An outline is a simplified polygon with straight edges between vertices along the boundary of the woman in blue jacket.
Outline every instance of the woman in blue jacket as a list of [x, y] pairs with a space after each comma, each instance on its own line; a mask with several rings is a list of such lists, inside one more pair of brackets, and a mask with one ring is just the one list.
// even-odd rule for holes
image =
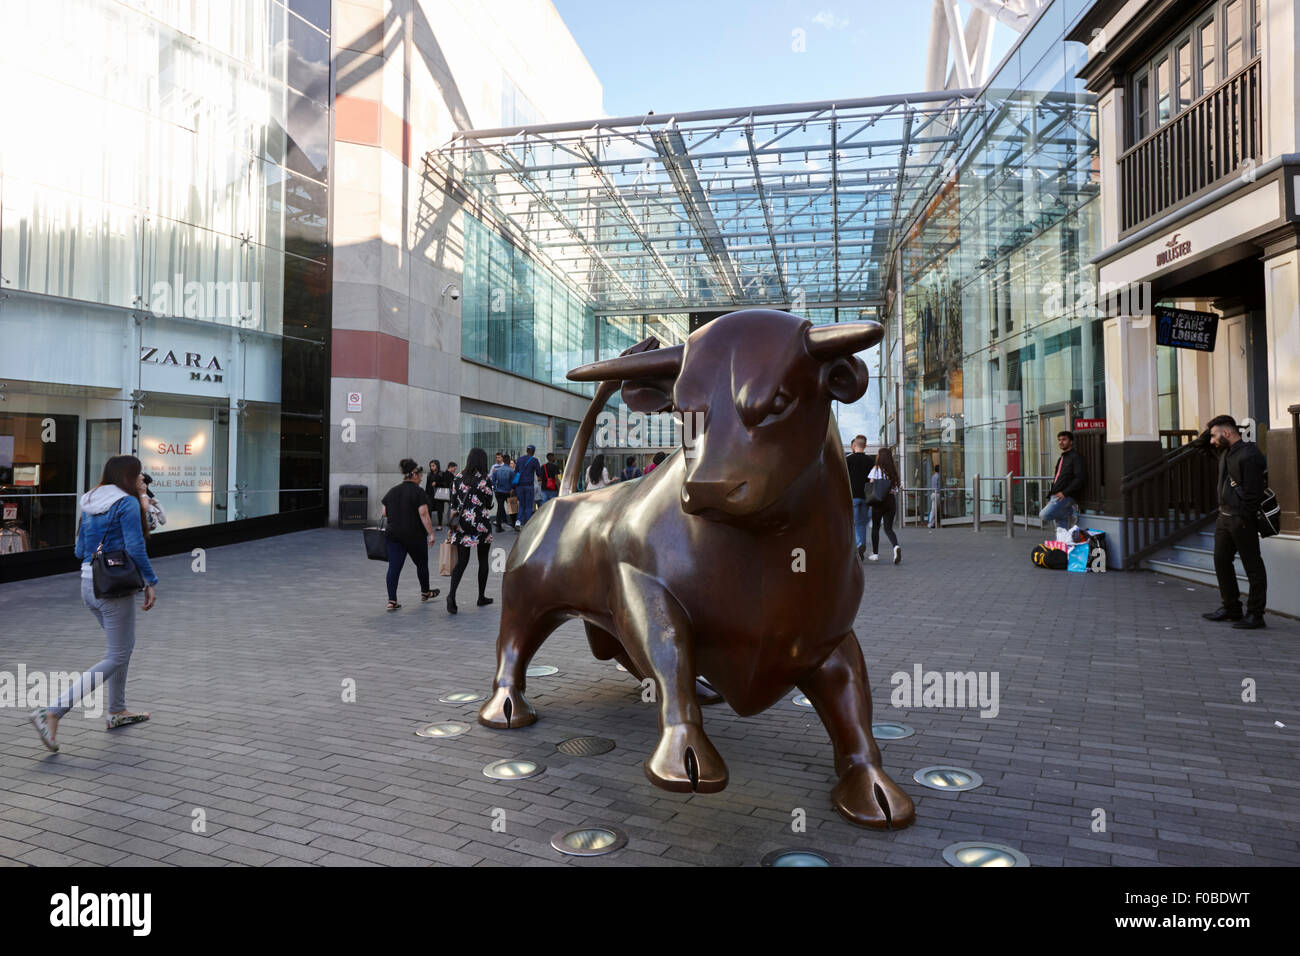
[[52, 751], [60, 750], [56, 740], [58, 721], [85, 695], [93, 691], [97, 683], [106, 680], [109, 694], [107, 724], [109, 730], [150, 719], [148, 713], [130, 713], [125, 708], [125, 688], [129, 661], [135, 643], [135, 608], [133, 595], [114, 598], [96, 598], [90, 561], [101, 544], [104, 552], [125, 551], [131, 556], [146, 582], [143, 610], [147, 611], [155, 605], [157, 579], [146, 552], [147, 518], [141, 498], [146, 492], [140, 460], [132, 456], [116, 456], [108, 460], [99, 484], [81, 498], [82, 515], [75, 549], [76, 556], [81, 559], [81, 597], [105, 632], [107, 649], [103, 660], [77, 678], [64, 696], [52, 707], [35, 709], [30, 716], [45, 746]]

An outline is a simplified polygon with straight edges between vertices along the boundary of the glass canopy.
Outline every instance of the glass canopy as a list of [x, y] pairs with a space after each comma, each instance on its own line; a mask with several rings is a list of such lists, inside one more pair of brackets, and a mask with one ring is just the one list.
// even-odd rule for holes
[[918, 94], [632, 117], [458, 132], [447, 145], [426, 155], [425, 175], [430, 182], [462, 196], [527, 252], [577, 284], [601, 314], [698, 311], [760, 305], [804, 311], [840, 307], [862, 309], [883, 305], [901, 230], [918, 215], [943, 178], [953, 175], [963, 116], [979, 109], [973, 89]]

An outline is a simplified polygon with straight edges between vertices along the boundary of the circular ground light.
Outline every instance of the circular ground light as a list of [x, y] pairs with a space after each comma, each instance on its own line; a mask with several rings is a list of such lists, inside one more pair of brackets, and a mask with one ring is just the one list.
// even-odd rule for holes
[[585, 736], [572, 738], [561, 742], [556, 745], [556, 750], [567, 755], [576, 756], [592, 756], [606, 753], [615, 749], [615, 740], [594, 736]]
[[812, 703], [805, 695], [801, 694], [791, 699], [791, 702], [796, 706], [806, 708], [812, 708]]
[[872, 725], [873, 736], [878, 740], [893, 740], [906, 738], [915, 734], [914, 729], [907, 725], [895, 722], [879, 722]]
[[970, 841], [951, 844], [943, 850], [943, 857], [951, 866], [966, 867], [998, 867], [1029, 866], [1030, 862], [1027, 856], [1019, 851], [1007, 846], [983, 841]]
[[459, 736], [469, 732], [472, 725], [457, 721], [444, 721], [423, 726], [415, 731], [416, 736], [431, 738], [443, 738]]
[[920, 769], [913, 774], [914, 781], [932, 789], [944, 791], [959, 792], [972, 790], [982, 785], [983, 781], [981, 776], [973, 770], [951, 766], [944, 765]]
[[808, 849], [791, 849], [787, 848], [771, 852], [762, 859], [760, 865], [766, 867], [831, 867], [840, 865], [838, 860], [829, 854]]
[[614, 827], [602, 826], [589, 826], [555, 834], [551, 840], [552, 847], [561, 853], [573, 856], [587, 857], [604, 855], [615, 851], [625, 846], [628, 841], [626, 833]]
[[620, 663], [615, 665], [617, 670], [626, 673], [628, 672], [626, 667], [625, 667]]
[[526, 677], [543, 677], [555, 675], [559, 672], [557, 667], [549, 665], [531, 665], [526, 670]]
[[439, 701], [445, 703], [467, 703], [480, 702], [486, 699], [486, 695], [481, 693], [461, 691], [449, 693], [439, 698]]
[[524, 779], [536, 776], [545, 771], [545, 765], [537, 761], [521, 758], [511, 758], [497, 761], [484, 767], [483, 774], [493, 779], [510, 780]]

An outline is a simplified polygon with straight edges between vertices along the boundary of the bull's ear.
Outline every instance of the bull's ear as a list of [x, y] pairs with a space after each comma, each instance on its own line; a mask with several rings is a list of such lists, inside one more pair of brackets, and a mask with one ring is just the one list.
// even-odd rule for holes
[[865, 392], [870, 378], [865, 362], [853, 356], [836, 358], [822, 364], [820, 380], [822, 388], [833, 398], [841, 402], [852, 403], [858, 400]]
[[629, 410], [645, 414], [669, 411], [673, 408], [672, 391], [674, 381], [670, 380], [633, 380], [625, 382], [621, 390], [622, 397]]

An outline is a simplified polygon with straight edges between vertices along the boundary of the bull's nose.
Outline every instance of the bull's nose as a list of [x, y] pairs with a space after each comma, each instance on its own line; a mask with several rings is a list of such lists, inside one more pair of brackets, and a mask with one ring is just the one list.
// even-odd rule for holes
[[683, 509], [689, 513], [695, 514], [708, 509], [729, 510], [744, 502], [748, 488], [748, 482], [728, 481], [689, 481], [684, 483], [681, 496]]

